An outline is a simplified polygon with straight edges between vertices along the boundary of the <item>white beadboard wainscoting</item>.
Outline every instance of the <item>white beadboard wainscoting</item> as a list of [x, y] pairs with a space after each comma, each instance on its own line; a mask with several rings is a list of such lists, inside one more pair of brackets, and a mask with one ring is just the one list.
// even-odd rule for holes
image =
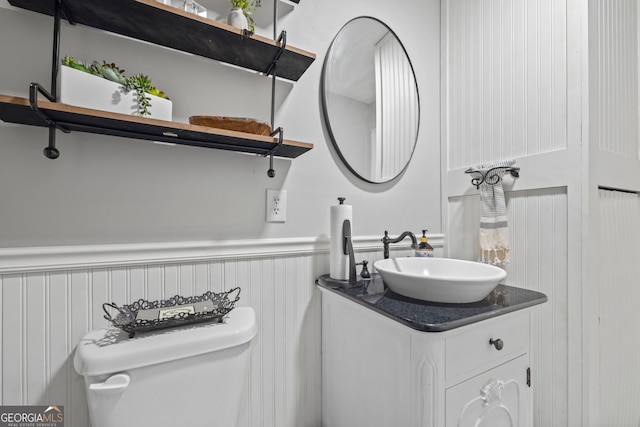
[[591, 224], [587, 275], [589, 279], [588, 315], [589, 340], [585, 346], [589, 360], [588, 383], [588, 412], [592, 425], [640, 426], [640, 353], [638, 303], [640, 299], [640, 288], [638, 280], [638, 263], [640, 251], [640, 148], [638, 121], [640, 95], [638, 91], [640, 10], [637, 0], [598, 0], [590, 2], [589, 96], [590, 100], [589, 135], [591, 184], [589, 188]]
[[[534, 426], [568, 426], [567, 412], [568, 398], [568, 333], [567, 314], [569, 309], [567, 259], [567, 197], [564, 187], [550, 189], [506, 192], [507, 213], [511, 238], [511, 261], [505, 268], [508, 274], [505, 284], [542, 292], [548, 296], [548, 302], [536, 308], [532, 320], [531, 361], [534, 402]], [[447, 241], [449, 257], [476, 260], [479, 256], [478, 239], [480, 207], [479, 194], [450, 197], [449, 206], [449, 227], [451, 231]]]
[[[0, 329], [1, 405], [65, 405], [67, 427], [89, 427], [83, 379], [75, 372], [72, 361], [76, 344], [88, 331], [108, 326], [101, 307], [104, 302], [129, 303], [141, 298], [155, 300], [177, 295], [199, 295], [209, 290], [218, 291], [238, 286], [242, 288], [239, 305], [253, 307], [257, 313], [258, 333], [252, 349], [247, 399], [243, 408], [240, 426], [300, 427], [321, 425], [321, 371], [320, 296], [315, 284], [318, 276], [329, 272], [328, 240], [300, 238], [226, 242], [0, 249]], [[365, 259], [373, 262], [382, 257], [381, 236], [354, 238], [357, 260]], [[442, 235], [431, 235], [430, 240], [440, 253]], [[407, 248], [392, 248], [396, 254], [405, 255]]]
[[638, 303], [640, 299], [640, 288], [638, 280], [638, 263], [640, 251], [640, 197], [637, 193], [605, 190], [598, 190], [599, 218], [599, 237], [594, 243], [601, 255], [596, 257], [599, 266], [595, 269], [596, 280], [602, 285], [593, 289], [594, 312], [593, 316], [597, 321], [597, 328], [593, 333], [595, 351], [592, 357], [596, 358], [593, 371], [595, 377], [592, 382], [593, 398], [600, 402], [598, 419], [595, 424], [617, 426], [637, 426], [640, 419], [640, 342], [638, 338]]

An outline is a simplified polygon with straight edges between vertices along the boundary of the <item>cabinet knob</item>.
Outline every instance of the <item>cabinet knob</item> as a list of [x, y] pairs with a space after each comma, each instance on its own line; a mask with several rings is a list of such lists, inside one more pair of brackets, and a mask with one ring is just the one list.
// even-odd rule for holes
[[490, 339], [489, 343], [494, 346], [497, 350], [502, 350], [504, 346], [504, 344], [502, 340], [500, 339], [495, 339], [497, 340], [491, 339]]

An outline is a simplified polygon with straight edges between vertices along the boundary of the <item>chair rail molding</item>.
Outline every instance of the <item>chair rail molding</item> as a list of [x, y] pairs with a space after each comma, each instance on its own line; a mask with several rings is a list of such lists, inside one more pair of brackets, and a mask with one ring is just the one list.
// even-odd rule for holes
[[[23, 273], [42, 271], [65, 270], [143, 264], [157, 264], [216, 259], [241, 259], [272, 256], [292, 256], [325, 252], [329, 251], [329, 237], [308, 237], [211, 241], [196, 241], [91, 245], [48, 246], [32, 247], [0, 248], [0, 274]], [[381, 236], [355, 236], [354, 241], [354, 249], [359, 252], [382, 250]], [[429, 240], [433, 247], [443, 247], [444, 238], [443, 234], [429, 234]], [[398, 250], [404, 246], [397, 246]]]

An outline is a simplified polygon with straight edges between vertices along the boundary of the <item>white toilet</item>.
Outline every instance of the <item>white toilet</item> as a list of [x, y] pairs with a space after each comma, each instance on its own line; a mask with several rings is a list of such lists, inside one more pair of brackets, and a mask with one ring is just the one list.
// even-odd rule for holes
[[75, 370], [84, 377], [92, 427], [232, 427], [236, 424], [247, 380], [250, 346], [257, 330], [254, 309], [247, 307], [238, 307], [230, 312], [223, 323], [204, 323], [137, 335], [129, 340], [127, 333], [114, 329], [104, 329], [91, 332], [82, 338], [77, 347], [74, 362]]

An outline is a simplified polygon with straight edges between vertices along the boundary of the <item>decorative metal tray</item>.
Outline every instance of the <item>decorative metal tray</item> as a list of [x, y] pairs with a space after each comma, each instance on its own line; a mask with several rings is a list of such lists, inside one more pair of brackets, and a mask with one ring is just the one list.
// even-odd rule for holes
[[[107, 315], [103, 317], [116, 327], [128, 333], [130, 338], [134, 337], [137, 332], [147, 331], [205, 321], [209, 320], [221, 322], [224, 316], [232, 310], [239, 299], [241, 289], [237, 287], [228, 291], [217, 293], [209, 291], [200, 296], [184, 297], [177, 295], [169, 299], [151, 302], [141, 299], [129, 305], [118, 306], [114, 303], [103, 303], [103, 309]], [[117, 310], [114, 316], [112, 310]]]

